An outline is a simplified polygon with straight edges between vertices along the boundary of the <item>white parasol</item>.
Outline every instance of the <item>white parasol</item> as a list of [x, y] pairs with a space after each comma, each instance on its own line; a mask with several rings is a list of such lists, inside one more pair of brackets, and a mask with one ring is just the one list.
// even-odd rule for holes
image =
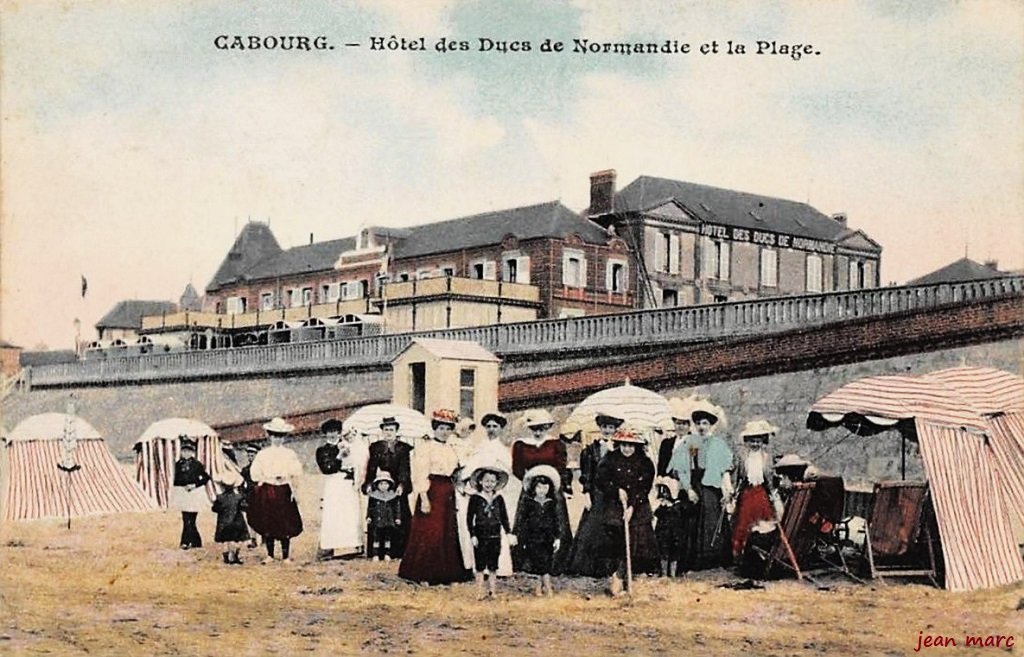
[[392, 404], [372, 404], [359, 409], [343, 421], [343, 432], [355, 432], [369, 437], [371, 441], [382, 436], [380, 425], [383, 419], [387, 417], [393, 417], [399, 423], [398, 436], [407, 442], [411, 442], [415, 439], [433, 434], [430, 420], [421, 413], [411, 408]]
[[580, 427], [586, 434], [592, 434], [598, 431], [594, 420], [597, 414], [605, 413], [623, 419], [626, 425], [636, 431], [645, 432], [655, 429], [669, 430], [674, 429], [672, 410], [667, 399], [663, 396], [650, 390], [632, 385], [628, 379], [623, 385], [602, 390], [584, 399], [576, 408], [567, 420], [567, 425]]

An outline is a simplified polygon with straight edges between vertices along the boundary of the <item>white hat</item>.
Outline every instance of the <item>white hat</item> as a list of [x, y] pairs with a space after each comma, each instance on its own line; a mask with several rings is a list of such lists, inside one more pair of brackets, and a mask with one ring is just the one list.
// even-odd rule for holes
[[696, 424], [697, 418], [701, 417], [705, 417], [710, 420], [715, 420], [711, 423], [717, 425], [718, 429], [724, 429], [726, 425], [726, 418], [724, 410], [720, 407], [703, 398], [693, 403], [690, 409], [692, 421]]
[[756, 419], [758, 420], [748, 421], [740, 434], [743, 438], [752, 436], [773, 435], [778, 432], [778, 428], [767, 421], [763, 419]]
[[811, 465], [797, 454], [786, 454], [778, 459], [775, 464], [775, 467], [794, 467]]
[[523, 417], [523, 424], [528, 427], [547, 425], [555, 425], [555, 420], [547, 410], [543, 409], [533, 409], [526, 412]]
[[668, 402], [673, 420], [682, 420], [688, 422], [692, 422], [691, 415], [694, 403], [698, 400], [694, 394], [684, 399], [676, 397], [671, 397]]
[[669, 490], [674, 500], [679, 496], [679, 481], [672, 477], [663, 476], [656, 478], [654, 482], [655, 490], [657, 490], [657, 486], [662, 485], [666, 486]]
[[523, 487], [524, 493], [528, 488], [531, 480], [538, 476], [543, 476], [549, 479], [552, 483], [552, 490], [556, 491], [560, 488], [561, 482], [560, 476], [555, 468], [549, 465], [541, 464], [530, 468], [525, 474], [523, 480]]
[[269, 422], [262, 425], [263, 429], [269, 433], [282, 434], [291, 434], [295, 429], [293, 425], [287, 422], [281, 417], [275, 417]]

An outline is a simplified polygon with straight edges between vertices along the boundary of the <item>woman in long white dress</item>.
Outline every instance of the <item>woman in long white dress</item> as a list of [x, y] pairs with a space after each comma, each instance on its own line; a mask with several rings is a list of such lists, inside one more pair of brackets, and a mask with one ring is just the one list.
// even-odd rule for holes
[[362, 437], [353, 435], [341, 436], [342, 423], [334, 420], [325, 423], [323, 429], [326, 435], [326, 444], [318, 448], [317, 459], [323, 473], [322, 514], [320, 537], [321, 554], [335, 557], [350, 556], [362, 550], [364, 541], [363, 520], [363, 508], [358, 483], [363, 481], [368, 457], [368, 450]]

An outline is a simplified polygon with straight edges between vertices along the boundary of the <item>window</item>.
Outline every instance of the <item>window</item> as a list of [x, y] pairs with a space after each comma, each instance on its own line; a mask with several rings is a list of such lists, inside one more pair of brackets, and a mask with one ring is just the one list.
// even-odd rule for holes
[[609, 259], [607, 263], [606, 270], [606, 289], [613, 293], [625, 293], [627, 285], [626, 272], [626, 262], [621, 260], [613, 260]]
[[851, 260], [849, 263], [849, 281], [848, 290], [858, 290], [864, 288], [864, 262], [856, 260]]
[[875, 263], [872, 261], [864, 261], [863, 265], [863, 274], [864, 278], [862, 287], [867, 288], [871, 288], [875, 287]]
[[460, 369], [460, 416], [472, 418], [475, 414], [474, 404], [475, 394], [475, 369]]
[[357, 283], [358, 287], [358, 298], [366, 298], [370, 296], [370, 284], [368, 279], [362, 279]]
[[496, 280], [496, 264], [494, 261], [484, 260], [480, 260], [470, 263], [470, 269], [472, 273], [472, 278], [483, 280]]
[[676, 307], [679, 305], [678, 300], [678, 291], [673, 289], [664, 289], [662, 292], [662, 300], [661, 307]]
[[265, 311], [268, 310], [272, 310], [274, 307], [274, 292], [262, 292], [260, 298], [260, 309]]
[[508, 282], [515, 283], [517, 280], [517, 275], [518, 261], [514, 258], [505, 261], [505, 266], [503, 274], [503, 279]]
[[805, 290], [808, 292], [823, 292], [823, 273], [822, 260], [821, 256], [813, 254], [808, 254], [806, 258], [805, 283]]
[[567, 249], [563, 251], [563, 285], [569, 287], [586, 288], [586, 259], [581, 251]]
[[728, 297], [725, 295], [714, 295], [713, 298], [714, 303], [725, 303], [728, 301]]
[[313, 287], [304, 287], [301, 292], [301, 305], [309, 305], [312, 303], [313, 295]]
[[484, 279], [484, 262], [478, 262], [471, 265], [473, 276], [472, 274], [472, 278], [479, 279]]
[[765, 248], [760, 250], [760, 278], [762, 287], [777, 287], [778, 283], [778, 251], [774, 249], [769, 249]]
[[408, 272], [403, 272], [398, 274], [398, 281], [401, 282], [405, 282], [409, 281], [410, 277]]
[[706, 239], [703, 244], [704, 263], [703, 272], [706, 279], [729, 280], [730, 276], [730, 247], [729, 242]]
[[322, 284], [321, 287], [320, 294], [319, 298], [321, 303], [326, 303], [333, 300], [330, 297], [330, 284]]
[[302, 290], [298, 288], [294, 288], [289, 290], [288, 295], [288, 305], [291, 307], [300, 307], [303, 305], [302, 294]]
[[226, 308], [228, 314], [240, 314], [246, 312], [246, 298], [236, 296], [226, 298]]
[[659, 252], [657, 258], [657, 270], [663, 272], [668, 272], [670, 268], [671, 255], [672, 251], [671, 246], [672, 242], [670, 233], [661, 233], [659, 241]]
[[433, 277], [433, 270], [427, 269], [422, 269], [417, 271], [416, 278], [420, 280], [428, 279]]
[[454, 277], [455, 275], [455, 271], [454, 267], [448, 266], [450, 267], [444, 267], [442, 271], [445, 277]]

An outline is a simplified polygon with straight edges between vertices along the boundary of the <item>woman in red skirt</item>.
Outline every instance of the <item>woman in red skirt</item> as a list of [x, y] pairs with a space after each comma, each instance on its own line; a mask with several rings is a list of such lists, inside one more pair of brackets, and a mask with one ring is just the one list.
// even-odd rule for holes
[[456, 511], [454, 476], [460, 465], [456, 449], [447, 442], [457, 423], [457, 415], [449, 409], [439, 409], [432, 414], [433, 439], [419, 440], [411, 455], [412, 490], [415, 508], [411, 521], [407, 543], [398, 572], [399, 577], [416, 582], [430, 584], [447, 584], [472, 579], [471, 572], [465, 568], [459, 541]]
[[249, 503], [249, 525], [264, 538], [268, 554], [263, 563], [271, 563], [275, 558], [275, 541], [281, 541], [281, 560], [289, 562], [290, 540], [302, 533], [303, 527], [293, 488], [297, 478], [302, 474], [302, 466], [296, 453], [283, 445], [284, 438], [295, 428], [279, 417], [262, 426], [269, 435], [270, 445], [259, 452], [253, 460], [250, 471], [254, 484]]
[[777, 432], [777, 428], [764, 420], [755, 420], [747, 423], [741, 435], [746, 448], [737, 461], [738, 491], [732, 536], [732, 554], [736, 563], [743, 553], [752, 527], [759, 522], [779, 519], [775, 515], [781, 516], [781, 503], [773, 484], [773, 469], [772, 458], [768, 448], [770, 437]]

